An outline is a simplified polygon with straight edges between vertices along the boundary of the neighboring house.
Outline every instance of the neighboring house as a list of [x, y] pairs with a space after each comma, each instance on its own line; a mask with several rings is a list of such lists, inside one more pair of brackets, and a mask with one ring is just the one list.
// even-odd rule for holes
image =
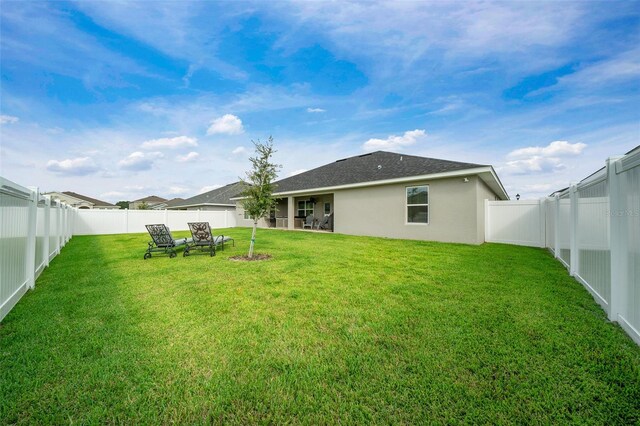
[[159, 204], [166, 203], [168, 200], [164, 198], [153, 195], [130, 202], [129, 207], [130, 210], [138, 210], [143, 203], [147, 205], [148, 209], [152, 209]]
[[79, 194], [71, 191], [57, 192], [53, 191], [42, 195], [49, 195], [52, 199], [56, 199], [76, 208], [83, 209], [120, 209], [120, 207], [116, 205], [90, 197]]
[[174, 206], [177, 205], [181, 204], [184, 200], [183, 198], [174, 198], [158, 204], [157, 204], [152, 207], [153, 210], [160, 210], [169, 209]]
[[236, 206], [236, 201], [230, 199], [239, 195], [242, 191], [242, 182], [238, 181], [204, 193], [184, 200], [167, 208], [173, 210], [205, 210], [216, 211], [235, 210]]
[[[312, 214], [318, 222], [330, 214], [334, 232], [346, 234], [478, 244], [484, 243], [484, 200], [508, 200], [508, 196], [492, 166], [435, 159], [380, 151], [347, 158], [276, 182], [275, 196], [281, 198], [271, 217], [260, 221], [260, 226], [267, 226], [292, 229], [301, 228], [305, 217]], [[253, 222], [246, 217], [240, 203], [237, 208], [237, 222], [239, 226], [251, 226]]]

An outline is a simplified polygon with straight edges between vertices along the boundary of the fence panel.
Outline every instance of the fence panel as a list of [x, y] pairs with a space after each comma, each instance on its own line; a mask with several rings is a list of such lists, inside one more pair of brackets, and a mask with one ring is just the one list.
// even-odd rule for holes
[[146, 233], [145, 225], [162, 223], [167, 224], [172, 231], [188, 230], [187, 222], [208, 221], [213, 228], [224, 228], [236, 226], [235, 217], [231, 211], [201, 211], [193, 210], [189, 211], [155, 210], [89, 210], [79, 209], [74, 212], [74, 235], [91, 235], [133, 233]]
[[609, 206], [608, 187], [606, 179], [582, 187], [578, 185], [577, 190], [579, 199], [577, 205], [578, 210], [577, 215], [578, 219], [576, 241], [578, 258], [577, 277], [583, 281], [595, 295], [596, 299], [601, 298], [605, 308], [610, 300], [611, 271]]
[[487, 234], [485, 238], [487, 242], [495, 242], [529, 246], [544, 247], [545, 244], [543, 240], [544, 235], [541, 231], [540, 223], [542, 219], [540, 201], [487, 201], [488, 215], [487, 213], [488, 221], [486, 226]]
[[559, 200], [559, 208], [558, 237], [559, 257], [567, 267], [570, 267], [571, 259], [570, 237], [571, 217], [569, 193], [568, 193], [561, 196]]
[[47, 229], [45, 225], [47, 204], [44, 197], [39, 197], [37, 206], [36, 233], [36, 246], [35, 261], [36, 267], [35, 276], [38, 276], [46, 266], [46, 249], [45, 244], [48, 245], [48, 240], [46, 236]]
[[616, 291], [620, 304], [616, 303], [614, 311], [614, 320], [618, 320], [625, 330], [640, 344], [640, 150], [634, 154], [618, 161], [611, 175], [613, 179], [617, 179], [621, 196], [616, 200], [620, 203], [610, 211], [611, 218], [620, 226], [616, 230], [621, 234], [616, 236], [617, 252], [623, 259], [619, 262], [615, 262], [616, 266], [622, 269], [615, 277], [624, 281], [624, 286]]
[[27, 253], [29, 230], [29, 208], [32, 203], [30, 190], [0, 177], [0, 320], [8, 313], [22, 296], [28, 288]]
[[544, 200], [545, 229], [545, 247], [550, 249], [553, 252], [555, 252], [555, 198], [548, 198]]

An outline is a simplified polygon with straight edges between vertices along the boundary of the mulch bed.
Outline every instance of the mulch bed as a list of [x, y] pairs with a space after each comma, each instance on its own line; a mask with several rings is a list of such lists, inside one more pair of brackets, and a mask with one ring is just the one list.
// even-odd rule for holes
[[229, 256], [229, 260], [236, 261], [258, 261], [267, 260], [272, 258], [272, 256], [268, 254], [254, 254], [252, 258], [250, 258], [246, 255], [238, 255], [230, 257]]

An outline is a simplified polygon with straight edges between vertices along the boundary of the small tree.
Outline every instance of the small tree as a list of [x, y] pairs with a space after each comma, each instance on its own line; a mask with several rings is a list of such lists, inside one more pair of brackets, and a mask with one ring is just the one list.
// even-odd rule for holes
[[150, 208], [150, 207], [146, 201], [142, 201], [137, 207], [138, 210], [149, 210]]
[[118, 206], [122, 209], [128, 209], [129, 207], [129, 202], [127, 201], [119, 201], [115, 204]]
[[252, 170], [246, 173], [246, 180], [242, 179], [244, 185], [242, 205], [245, 211], [253, 221], [253, 228], [248, 257], [252, 259], [254, 252], [254, 246], [258, 220], [268, 214], [275, 207], [277, 200], [272, 196], [274, 188], [272, 184], [277, 175], [277, 170], [282, 166], [271, 163], [271, 157], [276, 152], [273, 147], [273, 139], [271, 135], [266, 143], [256, 142], [252, 141], [255, 147], [255, 152], [254, 157], [250, 157], [250, 161], [252, 165]]

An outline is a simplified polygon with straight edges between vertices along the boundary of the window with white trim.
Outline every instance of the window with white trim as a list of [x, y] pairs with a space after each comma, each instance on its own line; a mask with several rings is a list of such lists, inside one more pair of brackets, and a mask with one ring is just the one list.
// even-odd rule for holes
[[314, 205], [311, 201], [307, 200], [301, 200], [303, 201], [298, 201], [297, 212], [297, 216], [300, 217], [305, 217], [312, 213], [313, 216], [314, 210]]
[[418, 186], [406, 187], [406, 193], [407, 223], [424, 224], [429, 224], [429, 189], [428, 185]]

